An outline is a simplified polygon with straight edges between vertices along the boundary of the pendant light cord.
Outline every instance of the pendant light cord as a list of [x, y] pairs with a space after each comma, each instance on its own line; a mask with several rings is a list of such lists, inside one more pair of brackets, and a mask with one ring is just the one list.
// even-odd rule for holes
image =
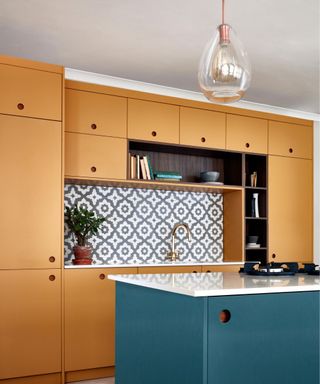
[[222, 24], [224, 24], [224, 6], [225, 0], [222, 0]]

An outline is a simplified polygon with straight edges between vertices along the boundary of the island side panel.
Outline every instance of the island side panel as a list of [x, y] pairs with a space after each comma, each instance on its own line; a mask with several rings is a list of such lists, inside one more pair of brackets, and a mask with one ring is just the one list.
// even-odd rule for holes
[[[228, 384], [232, 383], [261, 384], [279, 383], [302, 384], [319, 384], [319, 292], [303, 292], [299, 293], [286, 293], [214, 297], [208, 299], [208, 384]], [[220, 310], [229, 310], [231, 314], [230, 322], [221, 323], [219, 316]]]
[[116, 282], [116, 384], [207, 384], [207, 298], [198, 298]]

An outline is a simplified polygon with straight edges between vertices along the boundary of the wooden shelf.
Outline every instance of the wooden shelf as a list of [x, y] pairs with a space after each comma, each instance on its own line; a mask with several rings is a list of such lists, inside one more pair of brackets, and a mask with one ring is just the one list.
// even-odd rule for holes
[[268, 189], [265, 187], [257, 187], [245, 186], [245, 189], [252, 190], [258, 190], [265, 191]]
[[246, 220], [267, 220], [267, 217], [245, 217]]
[[195, 192], [200, 192], [215, 193], [224, 194], [234, 192], [242, 192], [243, 188], [238, 186], [220, 185], [211, 185], [198, 183], [186, 182], [165, 182], [150, 180], [126, 180], [104, 179], [96, 179], [98, 178], [91, 179], [87, 178], [75, 177], [70, 178], [66, 177], [65, 180], [65, 184], [97, 185], [106, 186], [128, 188], [143, 188], [148, 189], [188, 191]]
[[265, 247], [254, 248], [252, 247], [253, 248], [249, 247], [244, 248], [247, 250], [251, 250], [249, 251], [254, 250], [254, 251], [261, 250], [267, 250], [267, 248]]

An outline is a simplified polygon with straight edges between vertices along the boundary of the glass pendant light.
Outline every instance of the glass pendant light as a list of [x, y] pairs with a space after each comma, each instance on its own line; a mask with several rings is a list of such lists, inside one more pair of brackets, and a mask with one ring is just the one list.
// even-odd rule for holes
[[224, 0], [222, 0], [222, 24], [217, 27], [217, 34], [207, 45], [202, 55], [199, 66], [198, 79], [201, 90], [206, 97], [211, 101], [221, 103], [235, 102], [241, 99], [245, 92], [249, 88], [251, 77], [251, 67], [246, 52], [231, 26], [224, 23]]

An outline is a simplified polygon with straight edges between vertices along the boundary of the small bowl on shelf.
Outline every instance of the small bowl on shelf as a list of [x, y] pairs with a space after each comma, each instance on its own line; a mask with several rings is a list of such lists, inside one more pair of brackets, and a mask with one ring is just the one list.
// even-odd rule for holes
[[248, 243], [255, 244], [257, 243], [259, 237], [255, 235], [251, 235], [247, 236], [248, 240]]
[[205, 171], [200, 173], [200, 181], [203, 182], [216, 182], [219, 178], [220, 177], [220, 173], [216, 171]]

